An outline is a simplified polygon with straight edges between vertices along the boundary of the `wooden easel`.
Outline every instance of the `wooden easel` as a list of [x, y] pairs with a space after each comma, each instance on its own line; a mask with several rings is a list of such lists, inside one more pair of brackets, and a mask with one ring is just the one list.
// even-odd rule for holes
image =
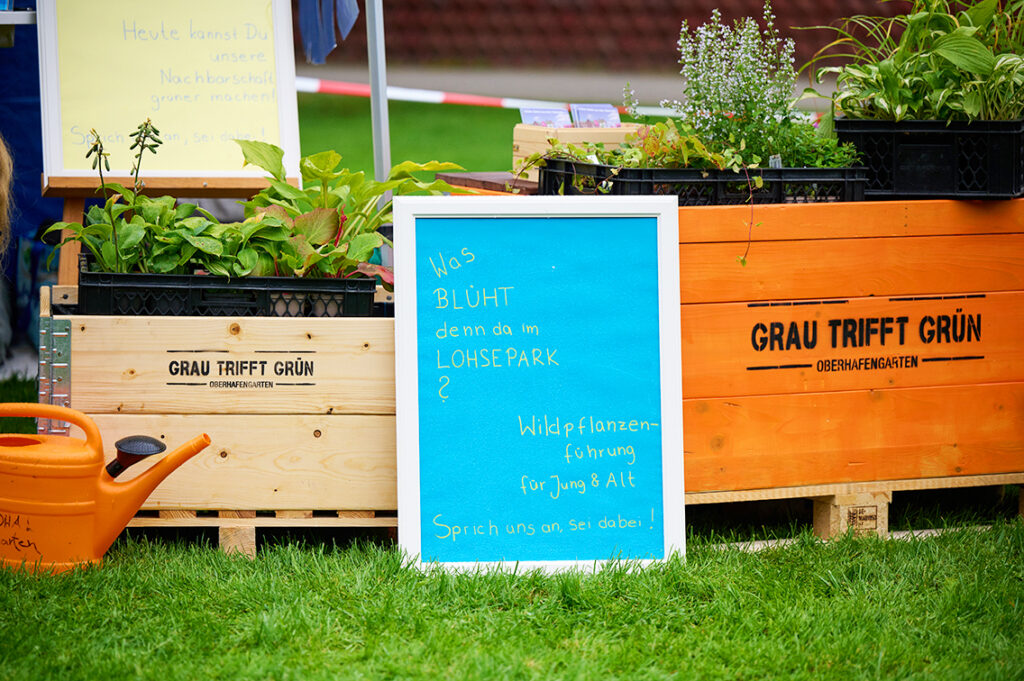
[[[192, 151], [161, 178], [142, 172], [146, 195], [211, 198], [244, 198], [268, 185], [257, 169], [242, 170], [242, 156], [230, 139], [262, 139], [284, 148], [287, 173], [298, 178], [299, 142], [290, 1], [271, 0], [255, 11], [251, 0], [223, 0], [191, 17], [183, 15], [184, 5], [134, 3], [125, 17], [107, 16], [125, 9], [121, 4], [100, 2], [96, 11], [75, 0], [38, 0], [38, 21], [44, 173], [41, 195], [64, 199], [63, 221], [81, 222], [86, 198], [101, 198], [98, 176], [85, 170], [86, 132], [93, 124], [106, 131], [120, 127], [123, 131], [151, 114], [164, 130], [166, 141], [180, 151], [187, 144], [200, 151], [215, 143], [223, 146], [213, 155]], [[114, 62], [124, 65], [123, 79], [140, 84], [119, 98], [119, 112], [138, 112], [138, 119], [108, 115], [110, 110], [94, 106], [102, 91], [79, 87], [85, 75]], [[79, 244], [71, 243], [60, 250], [58, 285], [77, 285]], [[259, 61], [211, 66], [210, 56], [235, 50], [234, 39], [247, 34], [247, 48]], [[114, 175], [103, 179], [129, 187], [128, 161], [115, 160]], [[103, 50], [82, 50], [80, 38], [84, 33], [101, 40]], [[67, 161], [63, 150], [77, 144], [74, 162]], [[239, 105], [253, 96], [267, 106]], [[162, 70], [174, 71], [178, 78], [164, 81]], [[75, 30], [58, 30], [62, 21]], [[148, 163], [150, 173], [160, 164]]]

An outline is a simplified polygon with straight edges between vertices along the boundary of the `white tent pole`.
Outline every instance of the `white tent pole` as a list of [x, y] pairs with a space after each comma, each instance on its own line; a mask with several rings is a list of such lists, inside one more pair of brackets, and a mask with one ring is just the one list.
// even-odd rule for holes
[[385, 48], [382, 0], [366, 0], [366, 19], [371, 100], [372, 139], [374, 150], [374, 162], [375, 178], [379, 181], [385, 180], [391, 168]]

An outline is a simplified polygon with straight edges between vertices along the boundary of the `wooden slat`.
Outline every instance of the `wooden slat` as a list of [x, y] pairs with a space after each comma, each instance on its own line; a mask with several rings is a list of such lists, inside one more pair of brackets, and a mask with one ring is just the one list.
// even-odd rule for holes
[[313, 510], [282, 510], [274, 512], [277, 518], [288, 519], [306, 519], [313, 518]]
[[[211, 527], [241, 530], [249, 528], [288, 528], [363, 527], [367, 528], [386, 527], [397, 527], [397, 517], [316, 517], [303, 519], [280, 517], [267, 517], [237, 518], [222, 516], [220, 517], [198, 517], [193, 519], [179, 518], [170, 518], [136, 517], [129, 521], [128, 527]], [[253, 536], [249, 534], [241, 534], [242, 537]]]
[[[879, 297], [764, 303], [725, 303], [682, 306], [682, 358], [684, 399], [714, 397], [1016, 381], [1024, 381], [1024, 291], [913, 297]], [[884, 319], [885, 336], [881, 338]]]
[[[371, 413], [394, 414], [394, 319], [356, 318], [109, 317], [101, 316], [72, 316], [72, 408], [89, 413]], [[289, 361], [313, 362], [312, 376], [277, 376], [274, 367]], [[208, 362], [209, 376], [173, 375], [170, 365], [182, 362]], [[219, 360], [237, 368], [236, 362], [267, 362], [262, 366], [251, 363], [242, 375], [218, 375]]]
[[1024, 472], [1024, 382], [985, 385], [726, 398], [684, 400], [685, 487], [688, 493], [736, 490], [748, 490], [884, 480], [917, 479]]
[[[394, 510], [397, 506], [394, 416], [298, 416], [190, 415], [186, 416], [104, 415], [92, 415], [102, 433], [107, 460], [114, 458], [113, 442], [130, 434], [148, 434], [166, 443], [171, 450], [204, 431], [212, 437], [210, 445], [167, 477], [145, 503], [145, 509], [192, 509], [203, 510], [264, 509], [305, 511], [309, 509]], [[147, 466], [140, 462], [123, 474], [124, 480], [134, 478]]]
[[964, 201], [944, 200], [787, 204], [766, 204], [748, 205], [697, 207], [680, 207], [679, 212], [680, 243], [739, 242], [745, 245], [749, 235], [753, 241], [847, 239], [852, 238], [922, 236], [1024, 232], [1024, 198], [1005, 201]]
[[876, 535], [884, 538], [888, 536], [888, 507], [892, 500], [891, 491], [829, 495], [815, 498], [813, 508], [813, 529], [815, 534], [823, 539], [839, 538], [851, 531], [857, 536]]
[[[58, 285], [77, 285], [78, 281], [79, 255], [82, 245], [78, 242], [69, 242], [60, 248], [58, 263]], [[62, 217], [64, 222], [74, 222], [81, 223], [84, 218], [85, 199], [81, 197], [65, 198]], [[72, 232], [66, 229], [61, 232], [62, 239], [68, 238]]]
[[735, 259], [744, 253], [744, 243], [681, 244], [680, 249], [681, 303], [723, 302], [919, 295], [1024, 289], [1024, 234], [992, 234], [994, 235], [848, 239], [759, 242], [751, 246], [746, 266], [741, 266]]
[[169, 520], [188, 520], [196, 518], [196, 511], [190, 510], [172, 509], [174, 510], [160, 510], [158, 514], [160, 519]]
[[78, 285], [55, 285], [51, 287], [52, 295], [52, 303], [56, 305], [77, 305], [78, 301]]
[[375, 518], [375, 511], [346, 511], [340, 510], [336, 512], [339, 518]]
[[219, 526], [219, 546], [226, 554], [238, 553], [250, 558], [254, 558], [256, 554], [256, 535], [254, 526], [245, 525], [241, 526]]
[[[246, 198], [268, 186], [267, 179], [256, 177], [150, 177], [144, 179], [142, 192], [149, 195], [171, 194], [177, 196], [192, 196], [234, 198]], [[77, 199], [94, 198], [98, 196], [99, 180], [97, 176], [70, 177], [48, 176], [42, 190], [43, 196], [69, 197]], [[106, 183], [116, 183], [131, 188], [135, 180], [129, 176], [104, 177]], [[288, 178], [290, 184], [297, 185], [298, 179]], [[80, 210], [74, 221], [80, 221], [82, 214]]]
[[883, 480], [867, 482], [767, 488], [752, 490], [705, 492], [686, 492], [685, 497], [686, 505], [760, 501], [793, 498], [812, 498], [831, 495], [876, 492], [914, 491], [978, 487], [998, 485], [1014, 485], [1024, 484], [1024, 472], [1020, 473], [897, 480]]

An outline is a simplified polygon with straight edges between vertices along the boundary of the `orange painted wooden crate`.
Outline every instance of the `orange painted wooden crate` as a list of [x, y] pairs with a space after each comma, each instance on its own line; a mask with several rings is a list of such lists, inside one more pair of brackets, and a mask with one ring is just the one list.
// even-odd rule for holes
[[[856, 497], [867, 505], [872, 494], [883, 504], [893, 490], [1006, 483], [1024, 480], [1024, 214], [1024, 200], [992, 202], [927, 201], [846, 203], [680, 209], [680, 232], [685, 462], [687, 501], [822, 495]], [[752, 240], [745, 268], [735, 261], [745, 251], [748, 233]], [[823, 504], [855, 508], [857, 499]]]
[[[989, 202], [919, 201], [680, 208], [680, 241], [685, 482], [687, 504], [795, 497], [815, 498], [815, 529], [824, 536], [851, 528], [885, 532], [892, 491], [1024, 482], [1024, 200]], [[141, 431], [177, 443], [200, 431], [211, 434], [210, 455], [193, 458], [159, 487], [145, 507], [162, 517], [136, 519], [138, 525], [211, 525], [253, 537], [253, 527], [297, 524], [395, 526], [394, 322], [384, 319], [258, 319], [54, 315], [70, 336], [70, 405], [95, 417], [109, 445], [123, 435]], [[314, 376], [262, 392], [176, 386], [168, 373], [168, 353], [188, 351], [241, 362], [289, 351], [317, 358]], [[54, 302], [73, 302], [74, 288], [57, 287]], [[196, 517], [196, 510], [218, 510], [218, 517]], [[745, 267], [736, 261], [745, 251], [751, 238]]]

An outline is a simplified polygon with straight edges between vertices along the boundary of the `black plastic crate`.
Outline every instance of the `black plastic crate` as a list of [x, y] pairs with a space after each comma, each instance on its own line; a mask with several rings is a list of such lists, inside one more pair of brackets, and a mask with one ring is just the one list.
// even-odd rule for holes
[[231, 278], [209, 275], [184, 275], [94, 272], [88, 270], [88, 256], [83, 254], [80, 258], [77, 313], [90, 315], [227, 316], [312, 317], [373, 317], [376, 280], [368, 277], [329, 279], [312, 279], [281, 277], [243, 277]]
[[[680, 206], [722, 205], [754, 203], [801, 203], [863, 200], [867, 176], [864, 168], [809, 168], [751, 169], [745, 172], [662, 168], [624, 168], [554, 159], [548, 159], [540, 170], [538, 194], [546, 195], [570, 195], [606, 193], [613, 195], [675, 195]], [[756, 177], [761, 177], [763, 185], [759, 188], [754, 184]]]
[[836, 119], [835, 128], [840, 141], [854, 143], [869, 172], [865, 196], [870, 199], [927, 198], [991, 199], [1012, 198], [1024, 195], [1024, 119], [1016, 121], [977, 121], [973, 122], [909, 121], [898, 122], [848, 119]]

